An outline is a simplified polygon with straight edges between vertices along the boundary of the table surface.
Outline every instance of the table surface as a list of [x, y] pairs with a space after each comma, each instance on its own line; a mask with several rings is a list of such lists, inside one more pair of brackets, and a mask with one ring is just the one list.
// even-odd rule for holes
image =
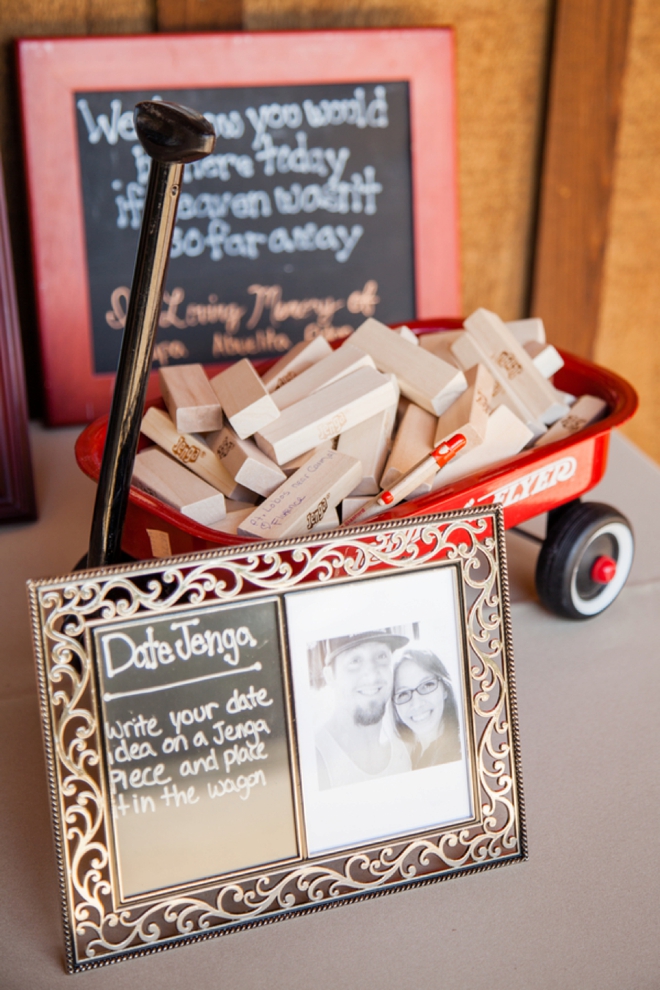
[[609, 610], [593, 620], [576, 624], [550, 616], [536, 603], [533, 583], [536, 546], [514, 533], [507, 534], [529, 861], [305, 916], [70, 977], [64, 971], [60, 907], [25, 588], [26, 579], [66, 574], [85, 551], [95, 488], [76, 468], [73, 452], [76, 429], [47, 430], [33, 424], [31, 434], [40, 517], [37, 523], [4, 526], [0, 532], [0, 588], [4, 608], [0, 653], [0, 986], [5, 990], [75, 988], [239, 988], [243, 990], [343, 987], [489, 989], [640, 990], [660, 987], [657, 815], [660, 808], [660, 720], [657, 716], [660, 681], [654, 614], [660, 607], [660, 470], [620, 436], [613, 436], [607, 477], [588, 498], [607, 502], [629, 516], [637, 537], [636, 559], [625, 589]]

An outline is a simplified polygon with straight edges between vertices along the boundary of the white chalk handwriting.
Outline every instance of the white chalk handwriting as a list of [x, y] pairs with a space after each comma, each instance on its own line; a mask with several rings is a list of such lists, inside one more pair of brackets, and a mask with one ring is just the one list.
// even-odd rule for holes
[[[221, 141], [233, 141], [243, 137], [249, 127], [252, 134], [249, 154], [220, 149], [205, 158], [184, 167], [183, 185], [209, 180], [223, 183], [256, 177], [258, 169], [264, 177], [295, 175], [315, 177], [323, 181], [277, 185], [274, 189], [182, 191], [170, 257], [198, 258], [206, 252], [213, 262], [229, 257], [258, 260], [264, 251], [277, 255], [306, 251], [328, 251], [340, 265], [348, 261], [366, 230], [360, 223], [351, 226], [324, 224], [276, 228], [272, 231], [233, 229], [225, 218], [241, 221], [272, 217], [274, 211], [285, 216], [316, 213], [376, 215], [379, 196], [385, 191], [371, 163], [344, 178], [352, 150], [345, 144], [329, 148], [311, 142], [307, 131], [325, 127], [388, 128], [389, 122], [386, 85], [375, 85], [370, 94], [369, 87], [356, 86], [350, 98], [310, 100], [287, 103], [274, 102], [227, 112], [204, 112]], [[137, 140], [132, 113], [119, 98], [110, 99], [105, 112], [93, 113], [87, 99], [81, 96], [76, 104], [82, 125], [81, 133], [91, 145], [130, 143], [136, 179], [112, 179], [117, 229], [136, 231], [140, 229], [151, 160]], [[206, 219], [206, 228], [187, 223]]]
[[199, 625], [199, 618], [169, 623], [172, 631], [181, 631], [181, 637], [175, 640], [173, 646], [166, 640], [155, 639], [153, 626], [147, 626], [143, 633], [143, 641], [138, 644], [128, 632], [115, 631], [103, 634], [101, 638], [101, 648], [106, 678], [111, 679], [132, 668], [151, 670], [156, 670], [177, 660], [188, 661], [193, 655], [213, 657], [217, 653], [228, 666], [236, 667], [240, 661], [240, 648], [244, 646], [255, 647], [257, 642], [246, 625], [235, 629], [226, 628], [221, 630], [209, 629], [191, 632], [191, 628]]

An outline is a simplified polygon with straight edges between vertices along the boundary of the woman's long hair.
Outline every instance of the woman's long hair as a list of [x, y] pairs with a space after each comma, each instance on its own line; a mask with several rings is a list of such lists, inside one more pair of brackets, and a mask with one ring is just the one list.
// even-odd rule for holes
[[[437, 655], [429, 650], [418, 648], [406, 648], [397, 659], [394, 671], [394, 685], [396, 685], [396, 674], [399, 667], [406, 660], [412, 661], [433, 676], [437, 677], [443, 685], [445, 690], [445, 700], [441, 726], [442, 735], [449, 740], [455, 739], [460, 747], [459, 722], [455, 697], [451, 681], [444, 665]], [[392, 701], [395, 730], [411, 750], [417, 741], [415, 734], [399, 717], [397, 706]], [[394, 695], [396, 688], [392, 689]]]

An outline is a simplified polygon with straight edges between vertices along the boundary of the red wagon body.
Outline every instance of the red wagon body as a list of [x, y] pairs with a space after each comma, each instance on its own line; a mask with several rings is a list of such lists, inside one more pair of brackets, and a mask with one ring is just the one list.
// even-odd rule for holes
[[[611, 429], [630, 419], [637, 407], [637, 397], [633, 388], [621, 377], [586, 360], [564, 353], [565, 366], [553, 377], [558, 389], [577, 395], [591, 394], [607, 401], [608, 413], [604, 418], [574, 435], [537, 449], [532, 449], [419, 498], [402, 503], [378, 516], [377, 522], [494, 503], [502, 503], [506, 528], [516, 526], [535, 516], [576, 500], [600, 481], [606, 469]], [[220, 533], [203, 526], [178, 513], [143, 491], [131, 488], [121, 548], [130, 556], [138, 559], [203, 551], [251, 542], [250, 538]], [[87, 427], [78, 439], [75, 452], [81, 469], [93, 479], [98, 480], [108, 417], [102, 417]], [[420, 335], [444, 329], [455, 329], [463, 325], [459, 319], [434, 319], [407, 324]]]

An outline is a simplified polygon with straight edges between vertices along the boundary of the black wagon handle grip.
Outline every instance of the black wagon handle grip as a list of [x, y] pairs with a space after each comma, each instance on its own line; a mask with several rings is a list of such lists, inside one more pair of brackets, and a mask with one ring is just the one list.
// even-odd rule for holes
[[136, 104], [134, 115], [135, 130], [139, 140], [145, 150], [154, 161], [164, 164], [186, 164], [203, 158], [212, 152], [215, 144], [215, 136], [212, 124], [197, 112], [186, 107], [165, 101], [146, 101]]
[[182, 179], [184, 165], [203, 158], [212, 152], [215, 145], [215, 134], [212, 124], [194, 110], [166, 101], [145, 101], [136, 105], [134, 116], [136, 133], [140, 142], [152, 161], [146, 196], [132, 284], [95, 503], [86, 566], [97, 567], [115, 563], [119, 559], [121, 539], [150, 370]]

